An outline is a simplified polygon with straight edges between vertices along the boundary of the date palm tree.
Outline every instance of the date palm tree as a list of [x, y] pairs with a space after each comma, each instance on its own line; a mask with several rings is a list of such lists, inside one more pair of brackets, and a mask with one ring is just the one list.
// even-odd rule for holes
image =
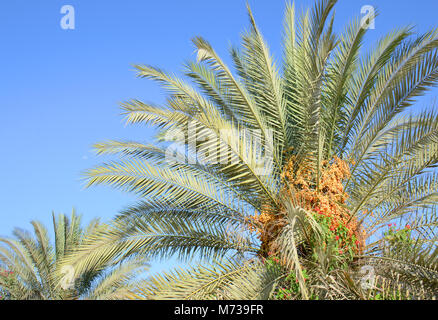
[[61, 214], [56, 218], [53, 214], [53, 228], [55, 236], [54, 247], [50, 242], [47, 229], [39, 222], [31, 221], [34, 231], [34, 235], [21, 229], [16, 228], [13, 233], [15, 238], [0, 237], [0, 265], [5, 270], [0, 276], [0, 287], [6, 299], [20, 300], [87, 299], [124, 299], [133, 296], [134, 281], [141, 272], [145, 270], [146, 266], [144, 259], [125, 259], [123, 264], [115, 261], [100, 263], [96, 264], [93, 269], [88, 269], [74, 278], [74, 271], [70, 268], [62, 268], [62, 260], [75, 250], [88, 237], [104, 226], [96, 220], [92, 221], [85, 229], [81, 227], [81, 217], [73, 211], [71, 217]]
[[438, 115], [436, 106], [421, 109], [415, 105], [416, 99], [438, 83], [437, 28], [419, 35], [410, 27], [396, 29], [383, 37], [369, 50], [362, 45], [372, 16], [366, 21], [352, 20], [339, 35], [333, 31], [335, 0], [322, 0], [298, 16], [294, 5], [286, 5], [283, 38], [283, 57], [279, 63], [274, 60], [249, 8], [250, 28], [242, 35], [241, 46], [230, 50], [234, 69], [229, 68], [208, 42], [199, 36], [193, 39], [198, 59], [186, 64], [184, 78], [147, 65], [135, 65], [138, 77], [157, 81], [168, 91], [167, 102], [162, 107], [134, 100], [121, 104], [128, 124], [150, 124], [159, 130], [154, 144], [112, 140], [94, 145], [98, 153], [121, 156], [119, 160], [97, 166], [86, 173], [89, 185], [105, 184], [138, 194], [140, 201], [116, 217], [110, 227], [80, 248], [69, 261], [80, 271], [128, 252], [141, 256], [168, 258], [175, 255], [190, 266], [156, 275], [138, 285], [138, 297], [162, 299], [265, 299], [270, 298], [327, 299], [432, 298], [436, 295], [438, 282], [438, 252], [436, 248], [438, 177], [435, 168], [438, 162]]

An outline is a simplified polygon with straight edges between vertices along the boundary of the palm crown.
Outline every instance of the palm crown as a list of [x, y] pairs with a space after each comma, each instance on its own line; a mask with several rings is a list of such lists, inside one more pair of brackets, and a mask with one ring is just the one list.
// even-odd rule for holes
[[63, 260], [71, 254], [80, 246], [82, 242], [104, 226], [96, 220], [90, 222], [86, 228], [81, 228], [81, 217], [73, 212], [70, 218], [61, 213], [57, 219], [53, 214], [53, 228], [55, 236], [54, 247], [50, 242], [47, 229], [39, 222], [32, 221], [34, 235], [18, 228], [14, 230], [14, 238], [0, 238], [0, 265], [5, 269], [0, 276], [0, 288], [5, 298], [17, 300], [39, 299], [37, 300], [70, 299], [122, 299], [133, 297], [134, 280], [138, 278], [139, 273], [144, 272], [147, 266], [144, 258], [140, 257], [133, 259], [124, 259], [122, 264], [117, 261], [103, 261], [79, 274], [74, 272], [73, 268], [63, 264]]
[[[135, 65], [139, 77], [156, 80], [170, 93], [164, 107], [131, 100], [122, 105], [128, 123], [149, 123], [159, 129], [156, 145], [147, 145], [130, 141], [109, 141], [95, 145], [99, 154], [119, 154], [123, 159], [93, 168], [87, 172], [89, 185], [107, 184], [139, 194], [141, 201], [116, 217], [111, 227], [81, 249], [74, 259], [77, 269], [86, 269], [101, 260], [130, 253], [165, 258], [175, 254], [183, 260], [202, 259], [200, 263], [185, 270], [177, 270], [153, 277], [139, 285], [139, 295], [151, 298], [269, 298], [281, 296], [304, 298], [341, 298], [374, 297], [378, 289], [390, 294], [424, 296], [435, 295], [437, 286], [436, 211], [438, 179], [434, 170], [438, 159], [438, 114], [434, 108], [423, 110], [412, 109], [416, 98], [435, 85], [438, 78], [437, 29], [415, 36], [410, 28], [397, 29], [382, 38], [372, 50], [364, 54], [362, 44], [367, 28], [355, 19], [338, 35], [334, 33], [332, 8], [337, 1], [323, 0], [297, 17], [294, 5], [286, 5], [283, 39], [283, 58], [280, 65], [275, 63], [248, 7], [251, 28], [242, 35], [241, 47], [230, 49], [235, 73], [224, 63], [207, 41], [199, 37], [192, 39], [197, 51], [197, 61], [185, 64], [187, 81], [148, 65]], [[358, 284], [359, 267], [364, 265], [373, 267], [378, 279], [366, 290]], [[396, 221], [408, 226], [400, 231], [386, 226]], [[280, 287], [286, 282], [296, 288], [287, 292]], [[423, 284], [415, 289], [413, 283]]]

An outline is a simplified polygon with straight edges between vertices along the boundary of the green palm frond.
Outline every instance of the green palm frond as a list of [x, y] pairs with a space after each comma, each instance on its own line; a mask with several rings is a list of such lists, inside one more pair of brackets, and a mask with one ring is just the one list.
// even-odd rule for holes
[[188, 300], [211, 299], [237, 299], [241, 300], [246, 299], [268, 299], [278, 279], [283, 276], [279, 270], [268, 270], [261, 264], [255, 261], [243, 263], [237, 260], [223, 260], [210, 264], [197, 265], [186, 270], [182, 269], [176, 269], [172, 271], [154, 276], [144, 282], [139, 284], [138, 289], [138, 296], [149, 299], [173, 299]]

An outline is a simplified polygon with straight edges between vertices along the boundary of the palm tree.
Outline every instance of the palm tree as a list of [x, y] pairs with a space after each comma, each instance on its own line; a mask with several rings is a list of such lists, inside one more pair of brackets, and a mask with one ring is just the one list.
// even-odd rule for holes
[[5, 298], [15, 300], [22, 300], [35, 299], [39, 300], [68, 299], [121, 299], [132, 297], [133, 282], [141, 272], [145, 270], [146, 265], [144, 259], [125, 259], [121, 261], [101, 262], [93, 268], [79, 274], [75, 274], [72, 268], [63, 268], [62, 260], [76, 250], [87, 237], [91, 237], [93, 233], [102, 228], [98, 220], [93, 220], [85, 229], [81, 227], [81, 218], [73, 211], [70, 218], [61, 213], [57, 218], [53, 215], [53, 223], [55, 238], [54, 246], [50, 243], [47, 229], [39, 222], [31, 221], [34, 231], [34, 235], [21, 229], [16, 228], [13, 232], [15, 239], [0, 237], [0, 266], [6, 269], [0, 277], [0, 287], [4, 293]]
[[[322, 0], [298, 17], [294, 5], [286, 5], [283, 40], [283, 58], [280, 63], [275, 62], [249, 8], [250, 29], [242, 35], [241, 48], [231, 48], [234, 74], [203, 37], [193, 38], [198, 60], [185, 64], [185, 79], [147, 65], [135, 65], [139, 77], [160, 82], [169, 94], [165, 105], [157, 106], [134, 100], [121, 104], [128, 124], [153, 124], [158, 130], [156, 143], [151, 145], [130, 141], [109, 141], [94, 145], [98, 153], [119, 155], [122, 159], [95, 167], [87, 172], [88, 185], [107, 184], [139, 195], [141, 201], [116, 217], [110, 228], [85, 245], [69, 260], [78, 270], [95, 265], [101, 260], [129, 252], [142, 256], [165, 258], [176, 256], [192, 265], [149, 278], [138, 286], [138, 297], [165, 299], [244, 299], [291, 298], [345, 299], [436, 298], [438, 279], [438, 252], [436, 248], [438, 177], [435, 167], [438, 163], [438, 115], [436, 107], [421, 109], [414, 107], [416, 98], [438, 83], [437, 29], [416, 36], [411, 27], [397, 29], [386, 35], [366, 54], [362, 43], [368, 28], [356, 18], [338, 36], [333, 29], [335, 0]], [[394, 228], [395, 223], [402, 224], [402, 228]]]

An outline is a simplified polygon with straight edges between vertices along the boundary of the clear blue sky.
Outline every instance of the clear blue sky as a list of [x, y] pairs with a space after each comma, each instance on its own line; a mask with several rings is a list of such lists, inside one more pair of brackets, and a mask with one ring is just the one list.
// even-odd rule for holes
[[[181, 72], [183, 61], [194, 57], [190, 39], [198, 34], [209, 40], [226, 61], [229, 43], [237, 44], [240, 32], [248, 26], [244, 0], [213, 0], [158, 1], [131, 0], [127, 1], [89, 0], [2, 0], [0, 4], [0, 135], [1, 139], [0, 176], [0, 235], [9, 235], [15, 226], [30, 228], [30, 221], [35, 218], [50, 226], [51, 211], [69, 213], [74, 206], [83, 215], [85, 222], [100, 216], [105, 222], [135, 200], [134, 196], [106, 187], [84, 188], [80, 176], [83, 171], [105, 160], [91, 153], [91, 144], [108, 139], [133, 139], [151, 142], [151, 130], [143, 127], [124, 127], [117, 103], [132, 98], [159, 103], [164, 100], [163, 91], [147, 80], [136, 79], [131, 65], [135, 63], [151, 64], [170, 71]], [[336, 8], [336, 28], [341, 27], [354, 16], [359, 16], [362, 5], [375, 5], [380, 11], [375, 30], [369, 30], [367, 43], [371, 43], [394, 27], [415, 24], [421, 32], [438, 25], [438, 0], [403, 1], [397, 0], [374, 1], [364, 0], [340, 0]], [[284, 0], [249, 0], [257, 22], [276, 57], [280, 57], [281, 30], [284, 4]], [[59, 26], [62, 15], [59, 11], [63, 5], [72, 5], [75, 9], [75, 30], [64, 30]], [[419, 102], [420, 107], [430, 103], [438, 93], [435, 89]], [[298, 8], [314, 1], [295, 1]]]

